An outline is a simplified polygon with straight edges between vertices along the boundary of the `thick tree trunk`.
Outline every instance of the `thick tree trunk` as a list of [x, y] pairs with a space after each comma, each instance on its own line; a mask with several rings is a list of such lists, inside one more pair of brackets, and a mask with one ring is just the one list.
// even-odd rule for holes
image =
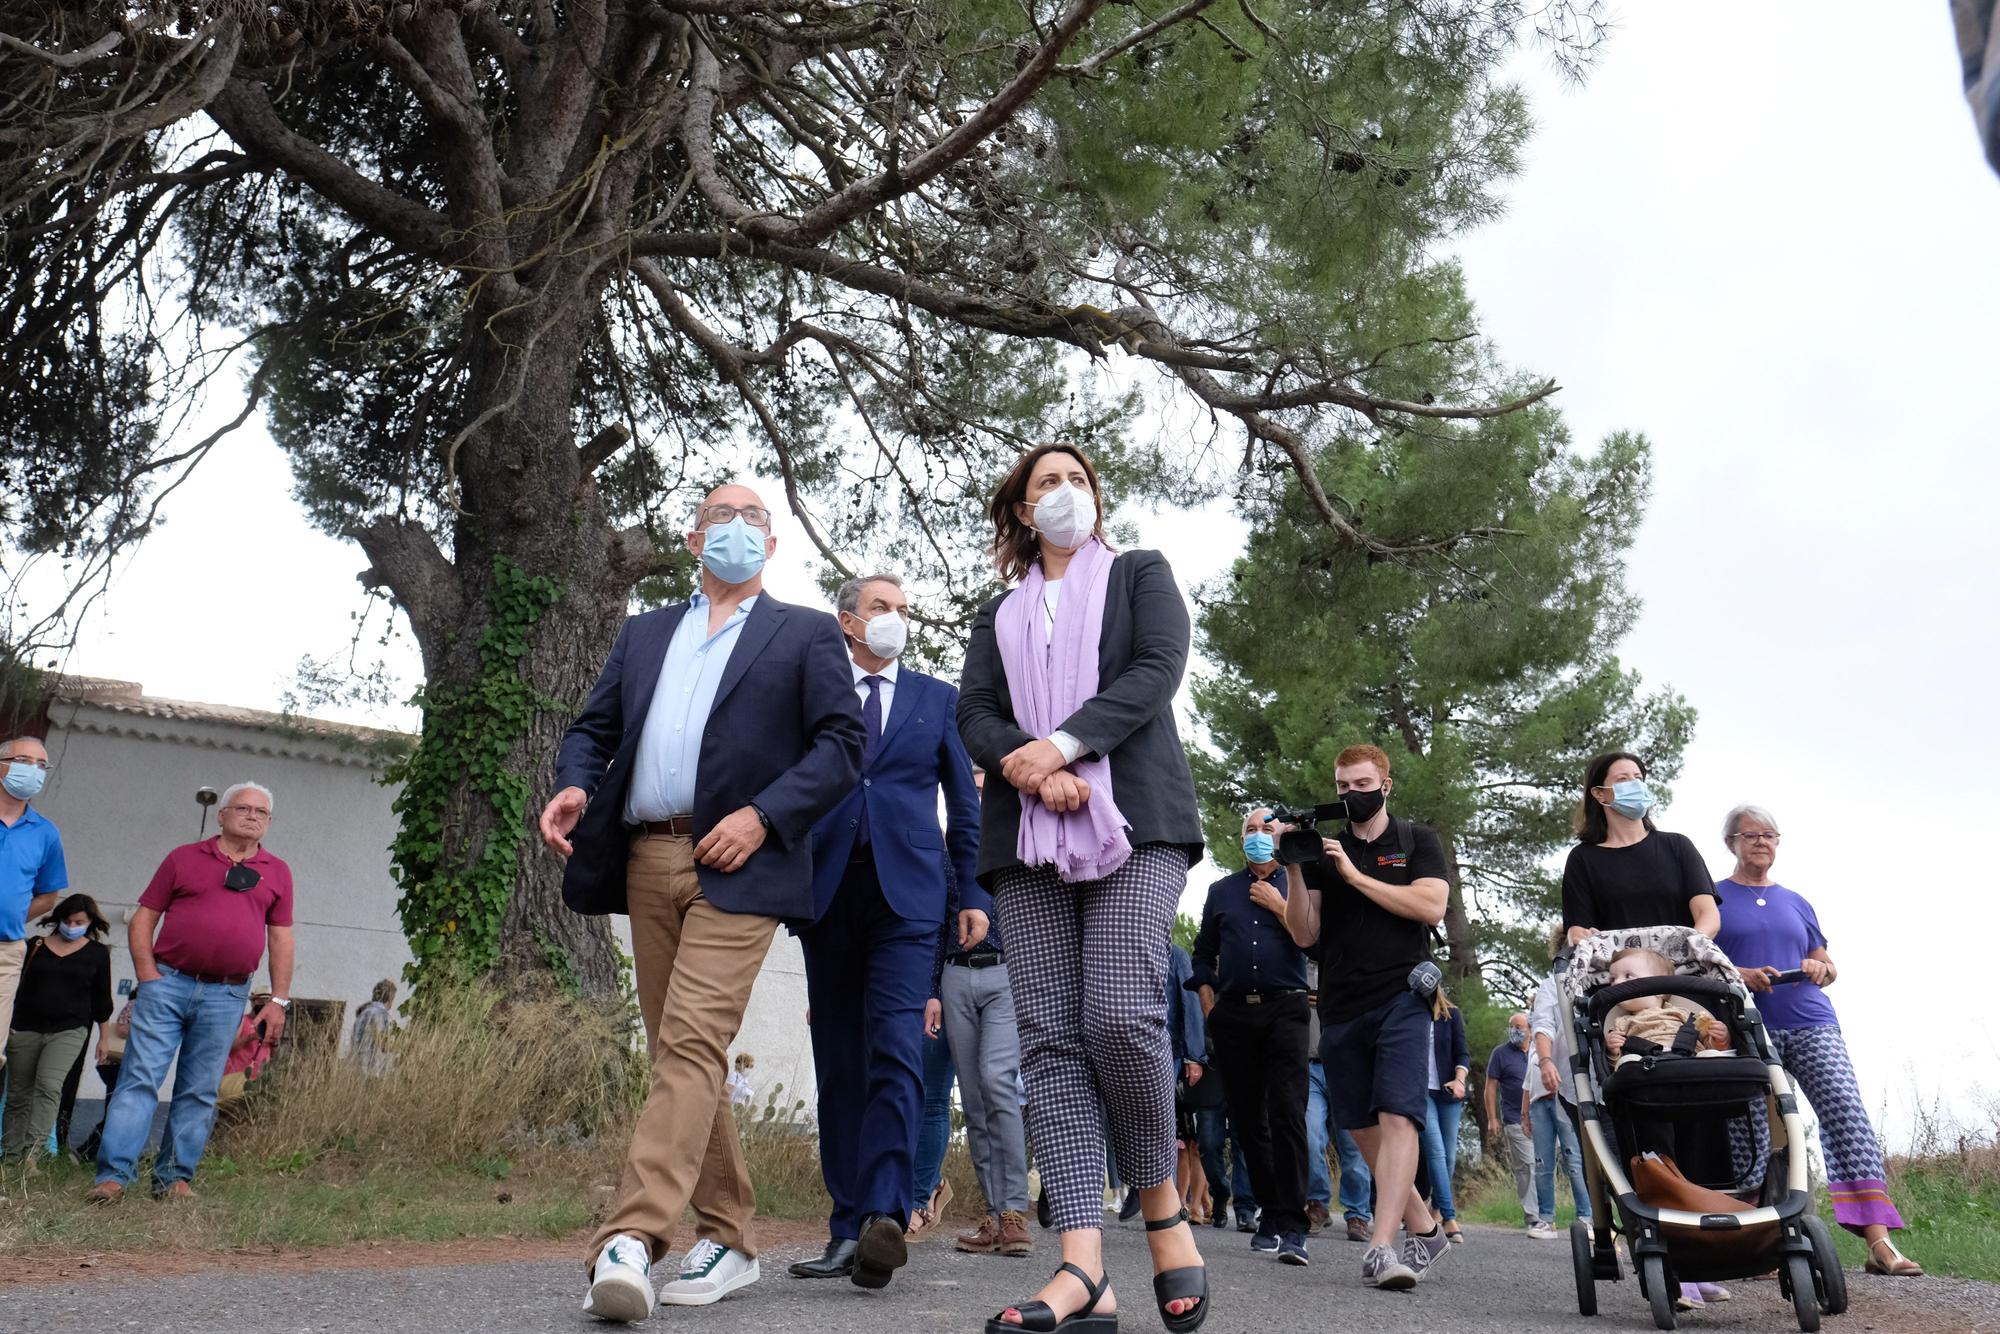
[[1479, 973], [1476, 943], [1464, 900], [1462, 875], [1456, 852], [1456, 841], [1449, 834], [1439, 831], [1448, 869], [1449, 896], [1443, 926], [1448, 955], [1447, 974], [1450, 984], [1455, 987]]
[[[548, 980], [589, 997], [610, 996], [617, 988], [621, 961], [606, 918], [579, 917], [561, 902], [562, 860], [542, 844], [535, 824], [552, 791], [555, 748], [602, 667], [625, 614], [634, 572], [580, 456], [572, 429], [573, 389], [594, 296], [579, 286], [562, 310], [547, 296], [534, 312], [535, 330], [496, 328], [467, 399], [470, 413], [491, 412], [456, 452], [460, 507], [448, 561], [411, 525], [380, 525], [359, 536], [376, 564], [372, 576], [389, 587], [411, 618], [427, 667], [424, 746], [447, 747], [432, 756], [455, 757], [465, 749], [465, 717], [477, 717], [499, 755], [498, 776], [480, 760], [444, 777], [434, 881], [456, 911], [466, 883], [478, 881], [482, 859], [511, 854], [513, 874], [504, 900], [477, 907], [478, 923], [447, 930], [477, 929], [484, 944], [474, 955], [516, 993]], [[497, 728], [481, 700], [509, 697]], [[403, 919], [415, 942], [426, 905]], [[527, 365], [507, 363], [509, 342], [516, 358], [526, 346]], [[490, 946], [498, 914], [497, 958]]]

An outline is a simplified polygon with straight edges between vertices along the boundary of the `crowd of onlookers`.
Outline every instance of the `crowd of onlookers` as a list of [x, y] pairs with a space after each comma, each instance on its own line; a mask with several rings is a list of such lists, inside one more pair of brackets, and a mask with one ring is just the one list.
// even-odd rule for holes
[[[1, 1158], [12, 1161], [69, 1148], [98, 1168], [92, 1199], [113, 1204], [135, 1180], [157, 1118], [159, 1093], [170, 1068], [175, 1072], [171, 1101], [150, 1170], [154, 1194], [186, 1199], [219, 1112], [240, 1103], [274, 1057], [285, 1027], [293, 962], [291, 872], [263, 843], [273, 818], [273, 794], [259, 783], [236, 783], [221, 795], [218, 835], [171, 850], [132, 910], [127, 936], [137, 980], [128, 1000], [114, 1011], [109, 923], [92, 896], [71, 891], [60, 832], [31, 805], [45, 782], [51, 759], [40, 740], [22, 735], [0, 744], [0, 1006]], [[356, 1014], [351, 1049], [364, 1075], [385, 1073], [392, 1058], [394, 983], [384, 980]], [[71, 1122], [86, 1058], [93, 1060], [105, 1090], [103, 1116], [90, 1134], [72, 1145]], [[251, 988], [251, 978], [267, 961], [271, 988]]]

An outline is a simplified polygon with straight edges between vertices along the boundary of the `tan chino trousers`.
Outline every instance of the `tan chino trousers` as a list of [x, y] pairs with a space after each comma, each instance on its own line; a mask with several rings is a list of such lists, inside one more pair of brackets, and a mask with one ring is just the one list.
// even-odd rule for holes
[[16, 995], [27, 953], [27, 940], [0, 941], [0, 1068], [4, 1068], [6, 1061], [5, 1049], [10, 1030]]
[[651, 1053], [652, 1085], [632, 1138], [616, 1205], [590, 1244], [589, 1264], [614, 1234], [630, 1233], [648, 1240], [655, 1263], [669, 1250], [684, 1208], [693, 1207], [698, 1235], [750, 1257], [756, 1254], [749, 1232], [755, 1199], [725, 1087], [728, 1049], [739, 1031], [745, 1007], [778, 924], [774, 918], [724, 912], [701, 894], [690, 838], [642, 833], [632, 843], [626, 881], [638, 996]]

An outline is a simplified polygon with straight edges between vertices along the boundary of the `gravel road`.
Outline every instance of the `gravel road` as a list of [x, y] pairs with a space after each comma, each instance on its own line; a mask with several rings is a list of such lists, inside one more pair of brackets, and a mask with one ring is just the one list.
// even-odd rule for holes
[[[373, 1334], [377, 1331], [460, 1329], [485, 1334], [581, 1334], [604, 1327], [581, 1315], [582, 1277], [574, 1260], [319, 1270], [262, 1266], [255, 1257], [224, 1257], [208, 1272], [122, 1280], [114, 1272], [0, 1288], [0, 1331], [201, 1334], [222, 1329], [269, 1334]], [[1330, 1334], [1414, 1331], [1608, 1331], [1652, 1328], [1635, 1282], [1599, 1286], [1601, 1315], [1588, 1321], [1577, 1314], [1566, 1241], [1542, 1242], [1499, 1228], [1473, 1228], [1423, 1285], [1407, 1295], [1375, 1292], [1358, 1281], [1361, 1247], [1332, 1236], [1314, 1239], [1310, 1268], [1293, 1268], [1249, 1251], [1240, 1233], [1199, 1230], [1214, 1281], [1214, 1309], [1204, 1330], [1224, 1334]], [[783, 1266], [806, 1252], [796, 1245], [766, 1251], [761, 1282], [710, 1309], [660, 1309], [650, 1328], [676, 1326], [706, 1334], [782, 1331], [798, 1334], [876, 1334], [880, 1331], [979, 1331], [986, 1315], [1032, 1294], [1056, 1262], [1048, 1234], [1039, 1234], [1037, 1255], [1021, 1260], [960, 1255], [944, 1240], [926, 1241], [888, 1289], [874, 1294], [843, 1283], [793, 1280]], [[1875, 1280], [1852, 1274], [1853, 1310], [1826, 1326], [1834, 1334], [1940, 1334], [1944, 1331], [2000, 1330], [2000, 1285], [1941, 1279]], [[1136, 1224], [1111, 1226], [1106, 1243], [1125, 1330], [1156, 1331], [1144, 1244]], [[1683, 1317], [1683, 1329], [1779, 1331], [1796, 1328], [1774, 1282], [1735, 1282], [1735, 1300]]]

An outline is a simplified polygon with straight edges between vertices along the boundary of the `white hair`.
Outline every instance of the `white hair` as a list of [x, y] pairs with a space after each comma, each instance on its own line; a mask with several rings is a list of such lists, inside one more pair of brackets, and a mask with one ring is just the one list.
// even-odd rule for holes
[[1735, 836], [1739, 822], [1746, 817], [1766, 826], [1774, 833], [1781, 832], [1780, 827], [1772, 814], [1763, 806], [1746, 803], [1733, 807], [1726, 815], [1723, 828], [1723, 837], [1726, 845]]
[[252, 781], [246, 781], [233, 784], [224, 790], [219, 805], [226, 807], [233, 803], [236, 797], [245, 791], [253, 791], [262, 794], [275, 810], [275, 799], [270, 789], [259, 783]]
[[1260, 812], [1268, 812], [1272, 810], [1274, 803], [1265, 802], [1256, 804], [1246, 809], [1240, 828], [1240, 832], [1246, 831], [1253, 817]]

